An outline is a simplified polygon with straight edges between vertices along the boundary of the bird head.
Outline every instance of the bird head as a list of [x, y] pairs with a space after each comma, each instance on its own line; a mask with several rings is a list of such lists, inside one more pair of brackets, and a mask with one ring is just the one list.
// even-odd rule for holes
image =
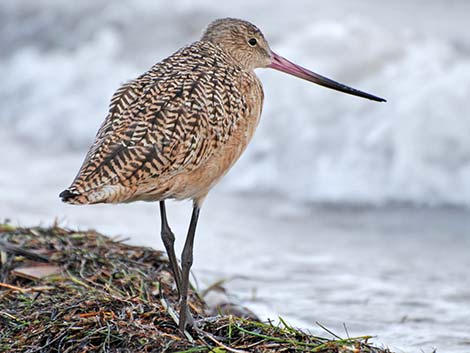
[[252, 71], [257, 68], [272, 68], [334, 90], [372, 100], [382, 102], [387, 100], [353, 88], [325, 77], [300, 66], [273, 52], [261, 31], [254, 25], [249, 22], [243, 20], [231, 18], [217, 19], [209, 25], [204, 32], [201, 40], [211, 42], [220, 47], [234, 58], [238, 65], [247, 70]]
[[239, 65], [248, 70], [253, 70], [257, 68], [266, 67], [272, 62], [271, 51], [268, 44], [261, 31], [254, 25], [246, 21], [232, 18], [225, 18], [214, 21], [207, 27], [202, 36], [201, 40], [205, 41], [209, 41], [219, 46], [233, 57]]

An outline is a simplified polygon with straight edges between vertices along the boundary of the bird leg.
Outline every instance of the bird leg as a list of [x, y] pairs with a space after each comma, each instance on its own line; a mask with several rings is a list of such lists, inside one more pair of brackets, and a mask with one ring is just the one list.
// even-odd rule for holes
[[190, 312], [187, 305], [187, 299], [189, 283], [189, 274], [193, 261], [193, 247], [195, 232], [200, 210], [199, 206], [195, 201], [193, 208], [193, 210], [189, 228], [187, 237], [184, 246], [181, 259], [182, 261], [182, 267], [180, 307], [179, 328], [181, 332], [184, 332], [187, 320], [193, 322]]
[[167, 220], [166, 213], [165, 201], [160, 201], [161, 227], [161, 237], [165, 247], [170, 262], [170, 266], [175, 280], [178, 292], [179, 297], [181, 298], [182, 291], [181, 284], [181, 271], [177, 261], [174, 248], [175, 236], [170, 228]]

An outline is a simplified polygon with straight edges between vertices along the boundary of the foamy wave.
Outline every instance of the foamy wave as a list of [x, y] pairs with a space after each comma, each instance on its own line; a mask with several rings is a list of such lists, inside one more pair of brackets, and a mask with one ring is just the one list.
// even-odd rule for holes
[[[222, 187], [228, 191], [273, 192], [286, 195], [295, 200], [363, 203], [381, 203], [390, 201], [428, 203], [470, 204], [470, 62], [467, 54], [447, 40], [421, 37], [402, 31], [394, 31], [368, 24], [357, 18], [350, 18], [343, 21], [325, 21], [306, 26], [302, 31], [270, 33], [268, 37], [281, 39], [273, 42], [273, 49], [288, 58], [325, 75], [388, 99], [388, 103], [380, 104], [330, 91], [270, 70], [259, 70], [267, 94], [262, 122], [253, 142], [233, 173], [229, 174]], [[110, 24], [92, 32], [86, 22], [83, 30], [69, 40], [74, 42], [72, 49], [62, 46], [46, 48], [27, 41], [0, 58], [3, 74], [0, 95], [2, 114], [0, 118], [1, 134], [12, 136], [16, 142], [28, 145], [32, 149], [44, 147], [69, 151], [81, 149], [85, 152], [106, 113], [108, 99], [121, 82], [136, 76], [153, 63], [138, 59], [152, 55], [156, 60], [170, 53], [170, 40], [163, 42], [163, 34], [158, 35], [160, 42], [150, 52], [137, 45], [130, 55], [122, 31], [113, 24], [118, 19], [134, 26], [133, 39], [138, 42], [141, 35], [154, 29], [155, 22], [134, 23], [134, 18], [103, 10], [94, 14]], [[179, 19], [186, 19], [192, 5], [186, 2], [183, 9], [174, 7]], [[53, 31], [53, 18], [44, 24], [45, 31]], [[136, 6], [132, 11], [143, 13], [148, 7]], [[189, 29], [183, 26], [180, 35]], [[64, 16], [76, 16], [68, 11]], [[65, 33], [60, 42], [65, 43]]]

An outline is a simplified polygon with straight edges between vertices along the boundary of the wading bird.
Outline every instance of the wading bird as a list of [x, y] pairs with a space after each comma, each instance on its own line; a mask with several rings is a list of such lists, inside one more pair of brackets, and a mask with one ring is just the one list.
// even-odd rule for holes
[[[205, 30], [200, 40], [183, 48], [154, 66], [137, 78], [124, 84], [112, 97], [107, 117], [99, 130], [78, 174], [70, 187], [60, 194], [63, 201], [72, 204], [116, 203], [138, 201], [159, 201], [161, 220], [161, 236], [167, 252], [180, 299], [179, 330], [184, 331], [187, 321], [193, 321], [187, 306], [189, 274], [193, 261], [193, 244], [200, 208], [209, 191], [235, 163], [251, 139], [260, 118], [264, 96], [261, 83], [253, 71], [258, 68], [273, 68], [317, 84], [349, 94], [380, 102], [384, 99], [349, 87], [314, 73], [291, 62], [272, 51], [260, 30], [251, 23], [238, 19], [226, 18], [213, 21]], [[181, 269], [178, 264], [174, 249], [175, 237], [167, 221], [165, 203], [167, 199], [192, 199], [193, 209], [188, 232], [181, 257]]]

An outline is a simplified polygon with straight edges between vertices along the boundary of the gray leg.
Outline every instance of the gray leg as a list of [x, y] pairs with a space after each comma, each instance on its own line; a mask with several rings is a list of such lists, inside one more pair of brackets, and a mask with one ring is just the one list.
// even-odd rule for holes
[[168, 224], [166, 213], [165, 201], [160, 201], [161, 227], [161, 237], [165, 247], [167, 254], [169, 258], [170, 264], [177, 287], [178, 293], [181, 298], [181, 273], [176, 257], [174, 247], [175, 237]]
[[182, 265], [181, 300], [179, 326], [180, 331], [183, 332], [185, 328], [187, 319], [191, 320], [190, 314], [189, 310], [187, 306], [187, 298], [189, 283], [189, 274], [193, 261], [193, 247], [195, 232], [199, 214], [200, 209], [196, 202], [194, 203], [192, 215], [187, 237], [185, 243], [182, 254]]

